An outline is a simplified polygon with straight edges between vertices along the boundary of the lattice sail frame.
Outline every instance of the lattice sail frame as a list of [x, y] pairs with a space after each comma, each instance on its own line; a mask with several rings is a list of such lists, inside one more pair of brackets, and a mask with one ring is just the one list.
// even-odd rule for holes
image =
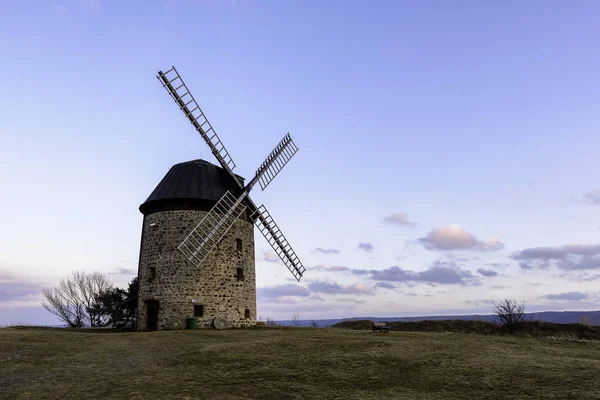
[[190, 262], [198, 267], [234, 224], [247, 207], [242, 202], [248, 193], [244, 193], [236, 199], [228, 190], [213, 207], [188, 235], [178, 247], [178, 248]]
[[288, 132], [284, 137], [256, 171], [256, 176], [260, 185], [263, 192], [268, 185], [277, 175], [295, 154], [298, 150]]
[[263, 204], [253, 213], [253, 217], [256, 217], [255, 224], [259, 229], [267, 241], [280, 258], [284, 264], [299, 282], [306, 269], [281, 231]]
[[[162, 82], [163, 86], [179, 107], [190, 122], [207, 143], [213, 154], [223, 167], [235, 178], [236, 182], [240, 183], [233, 171], [236, 165], [218, 136], [216, 132], [184, 82], [174, 66], [165, 73], [159, 71], [157, 78]], [[174, 84], [179, 85], [174, 88]]]
[[237, 199], [228, 191], [190, 233], [178, 247], [185, 257], [196, 266], [200, 266], [208, 255], [225, 235], [244, 211], [248, 208], [256, 225], [278, 256], [298, 281], [302, 278], [305, 268], [287, 240], [264, 206], [257, 207], [248, 195], [254, 184], [258, 182], [263, 190], [267, 187], [294, 155], [298, 150], [288, 132], [257, 170], [254, 178], [244, 187], [241, 181], [232, 171], [237, 166], [174, 66], [166, 72], [159, 71], [157, 78], [196, 130], [203, 138], [222, 167], [227, 170], [243, 192]]

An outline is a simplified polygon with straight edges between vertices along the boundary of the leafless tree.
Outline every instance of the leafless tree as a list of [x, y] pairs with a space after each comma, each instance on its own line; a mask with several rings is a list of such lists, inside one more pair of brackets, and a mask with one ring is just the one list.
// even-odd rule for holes
[[69, 277], [62, 279], [58, 287], [43, 289], [44, 300], [41, 305], [47, 310], [56, 316], [70, 327], [80, 328], [87, 325], [92, 327], [105, 326], [110, 319], [110, 316], [105, 315], [99, 311], [95, 303], [97, 298], [100, 293], [110, 288], [111, 284], [105, 276], [99, 272], [95, 272], [89, 273], [81, 271], [73, 271]]
[[509, 334], [513, 334], [518, 327], [526, 321], [525, 308], [524, 303], [519, 304], [515, 301], [506, 299], [500, 302], [493, 302], [495, 309], [495, 314], [502, 329], [506, 330]]
[[292, 320], [292, 325], [295, 326], [299, 326], [300, 324], [300, 318], [298, 313], [293, 313]]
[[314, 318], [311, 322], [311, 326], [314, 328], [318, 328], [319, 327], [319, 323], [318, 320], [314, 320]]

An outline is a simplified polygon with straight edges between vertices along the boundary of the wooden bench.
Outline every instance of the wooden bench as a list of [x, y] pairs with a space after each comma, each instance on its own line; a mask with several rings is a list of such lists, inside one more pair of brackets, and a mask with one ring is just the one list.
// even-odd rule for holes
[[389, 331], [390, 326], [388, 325], [384, 322], [374, 322], [372, 325], [373, 333], [377, 332], [376, 331], [388, 333]]

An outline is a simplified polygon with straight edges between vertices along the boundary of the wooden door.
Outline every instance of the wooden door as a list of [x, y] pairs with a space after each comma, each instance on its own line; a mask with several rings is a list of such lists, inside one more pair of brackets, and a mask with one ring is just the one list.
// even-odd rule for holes
[[147, 315], [146, 320], [147, 321], [146, 328], [149, 330], [156, 330], [158, 325], [158, 320], [159, 302], [155, 300], [146, 300], [146, 311]]

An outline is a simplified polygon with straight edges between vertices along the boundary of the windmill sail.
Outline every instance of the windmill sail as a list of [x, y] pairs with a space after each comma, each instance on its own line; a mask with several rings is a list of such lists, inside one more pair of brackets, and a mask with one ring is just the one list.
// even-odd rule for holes
[[258, 182], [263, 190], [267, 187], [294, 155], [298, 150], [288, 132], [257, 170], [253, 179], [244, 187], [241, 180], [232, 172], [236, 166], [234, 162], [215, 131], [174, 66], [166, 72], [159, 71], [157, 77], [169, 94], [178, 105], [186, 117], [207, 143], [212, 153], [222, 166], [232, 177], [243, 192], [237, 199], [228, 191], [185, 239], [178, 248], [190, 262], [197, 266], [201, 264], [206, 257], [219, 242], [243, 212], [247, 209], [261, 232], [295, 278], [299, 281], [306, 270], [301, 262], [264, 206], [257, 207], [248, 195], [253, 186]]
[[210, 147], [212, 153], [226, 171], [227, 170], [241, 188], [241, 183], [233, 171], [236, 166], [233, 160], [219, 138], [216, 132], [197, 103], [187, 86], [173, 65], [171, 69], [165, 72], [159, 71], [157, 78], [162, 82], [163, 86], [178, 105], [188, 119]]
[[287, 240], [263, 204], [254, 212], [253, 217], [256, 225], [273, 249], [293, 275], [299, 282], [305, 272], [305, 268]]
[[288, 132], [285, 136], [261, 165], [257, 170], [255, 176], [259, 183], [263, 191], [268, 185], [277, 175], [295, 154], [298, 150]]
[[206, 257], [233, 225], [246, 208], [242, 201], [248, 194], [244, 192], [237, 200], [228, 190], [209, 212], [190, 233], [178, 247], [178, 248], [190, 262], [196, 266], [200, 265]]

